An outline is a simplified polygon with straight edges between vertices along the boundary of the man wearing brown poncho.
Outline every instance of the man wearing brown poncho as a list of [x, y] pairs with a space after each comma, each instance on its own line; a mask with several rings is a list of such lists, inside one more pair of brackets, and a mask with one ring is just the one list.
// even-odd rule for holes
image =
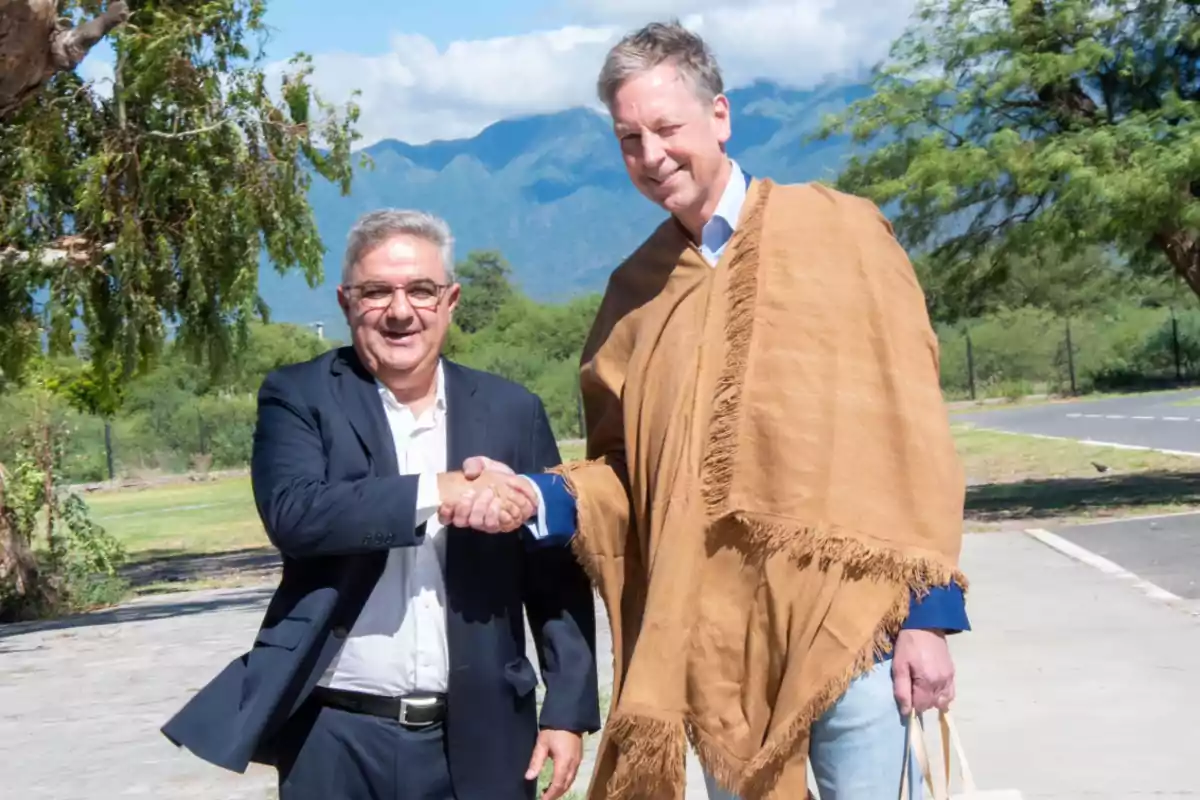
[[823, 800], [886, 800], [899, 792], [907, 712], [947, 706], [953, 698], [953, 668], [944, 635], [967, 627], [959, 567], [964, 486], [939, 387], [937, 345], [911, 265], [876, 206], [817, 185], [782, 185], [750, 177], [724, 153], [732, 122], [718, 67], [702, 40], [675, 24], [653, 24], [627, 37], [611, 50], [598, 82], [631, 177], [638, 190], [672, 214], [613, 274], [583, 353], [581, 379], [587, 422], [587, 461], [567, 464], [551, 476], [534, 476], [553, 535], [566, 535], [603, 599], [612, 625], [614, 657], [613, 705], [599, 749], [589, 798], [682, 798], [689, 741], [704, 766], [711, 798], [803, 798], [810, 758]]

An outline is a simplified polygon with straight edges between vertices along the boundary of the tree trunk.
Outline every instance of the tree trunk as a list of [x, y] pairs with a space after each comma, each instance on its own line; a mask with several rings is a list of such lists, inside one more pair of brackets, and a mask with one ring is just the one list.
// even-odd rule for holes
[[1155, 245], [1160, 248], [1177, 273], [1187, 284], [1196, 295], [1200, 298], [1200, 243], [1195, 236], [1186, 232], [1177, 230], [1158, 234], [1154, 238]]
[[129, 12], [123, 0], [111, 0], [101, 15], [72, 28], [68, 23], [56, 18], [56, 0], [0, 0], [0, 122], [12, 115], [44, 85], [56, 72], [72, 70], [79, 64], [94, 45], [128, 18]]
[[5, 489], [6, 473], [0, 464], [0, 623], [11, 622], [34, 618], [52, 601], [53, 588], [46, 585], [39, 574], [35, 557], [19, 533], [14, 522], [13, 514], [6, 501]]

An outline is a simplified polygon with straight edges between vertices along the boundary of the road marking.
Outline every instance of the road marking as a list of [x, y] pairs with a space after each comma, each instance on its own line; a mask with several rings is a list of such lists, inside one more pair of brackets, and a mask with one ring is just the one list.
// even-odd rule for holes
[[[1077, 412], [1066, 413], [1064, 417], [1071, 418], [1102, 419], [1119, 420], [1128, 419], [1146, 421], [1192, 421], [1192, 418], [1181, 416], [1168, 416], [1158, 417], [1147, 415], [1138, 415], [1132, 416], [1120, 414], [1110, 414], [1106, 415], [1096, 414], [1084, 414]], [[1200, 422], [1200, 417], [1194, 420]]]
[[993, 432], [1018, 436], [1022, 436], [1052, 440], [1076, 442], [1080, 444], [1131, 450], [1160, 452], [1165, 454], [1200, 457], [1200, 452], [1178, 450], [1126, 444], [1044, 434], [1012, 431], [993, 428], [980, 427], [979, 429]]
[[1167, 512], [1156, 514], [1141, 515], [1122, 517], [1115, 517], [1091, 521], [1085, 523], [1081, 523], [1078, 527], [1091, 527], [1112, 524], [1147, 521], [1152, 522], [1157, 520], [1188, 516], [1193, 516], [1200, 517], [1200, 511], [1193, 511]]
[[1109, 576], [1127, 582], [1152, 599], [1176, 607], [1181, 606], [1184, 602], [1183, 598], [1141, 578], [1108, 559], [1103, 557], [1045, 529], [1031, 528], [1024, 531], [1028, 535], [1060, 553], [1092, 567]]

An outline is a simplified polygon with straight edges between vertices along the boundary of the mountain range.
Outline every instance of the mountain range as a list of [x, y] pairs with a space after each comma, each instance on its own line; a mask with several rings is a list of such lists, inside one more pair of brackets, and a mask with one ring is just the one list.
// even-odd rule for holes
[[[463, 259], [470, 250], [500, 250], [512, 266], [515, 281], [528, 296], [541, 301], [560, 301], [582, 293], [602, 290], [612, 268], [663, 220], [664, 212], [641, 196], [629, 183], [608, 118], [587, 108], [572, 108], [561, 112], [500, 120], [473, 137], [415, 145], [386, 139], [364, 149], [374, 166], [355, 170], [351, 194], [343, 198], [332, 184], [317, 178], [310, 189], [310, 200], [326, 250], [323, 285], [310, 289], [299, 275], [280, 276], [265, 263], [259, 286], [275, 320], [308, 324], [323, 323], [328, 335], [344, 339], [345, 326], [334, 295], [348, 229], [360, 214], [381, 207], [416, 207], [447, 218], [456, 238], [456, 259]], [[853, 146], [846, 140], [806, 141], [824, 117], [871, 93], [861, 84], [830, 85], [802, 91], [762, 81], [728, 92], [734, 127], [728, 150], [749, 173], [785, 182], [833, 178]]]

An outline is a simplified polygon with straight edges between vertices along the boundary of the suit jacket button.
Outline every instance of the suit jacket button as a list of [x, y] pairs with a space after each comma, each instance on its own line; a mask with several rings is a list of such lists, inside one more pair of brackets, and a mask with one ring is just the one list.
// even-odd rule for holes
[[341, 639], [345, 639], [348, 635], [348, 629], [344, 626], [338, 626], [332, 628], [332, 635], [336, 638]]

